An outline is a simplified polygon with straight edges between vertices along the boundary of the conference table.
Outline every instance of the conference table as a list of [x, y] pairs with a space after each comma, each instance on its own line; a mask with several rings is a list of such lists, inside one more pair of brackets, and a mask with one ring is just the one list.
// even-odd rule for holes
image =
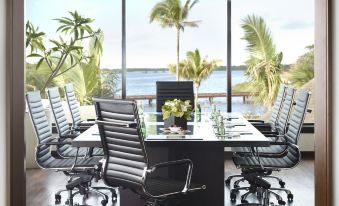
[[[225, 201], [224, 180], [225, 164], [225, 156], [224, 147], [266, 147], [270, 145], [269, 140], [239, 113], [222, 113], [225, 124], [225, 135], [219, 135], [217, 127], [209, 114], [203, 114], [200, 121], [188, 121], [187, 132], [178, 134], [170, 132], [165, 129], [161, 113], [144, 113], [143, 116], [145, 123], [145, 143], [150, 165], [157, 163], [171, 160], [186, 159], [191, 159], [193, 163], [192, 183], [206, 184], [206, 189], [202, 191], [191, 193], [182, 197], [180, 205], [184, 205], [205, 206], [209, 205], [218, 206], [223, 206]], [[73, 147], [101, 147], [101, 143], [100, 136], [97, 125], [94, 125], [74, 139], [72, 143]], [[129, 190], [120, 190], [120, 202], [121, 206], [134, 205], [132, 206], [144, 205], [144, 201], [139, 198]], [[184, 169], [170, 169], [163, 173], [167, 176], [175, 178], [182, 177]]]

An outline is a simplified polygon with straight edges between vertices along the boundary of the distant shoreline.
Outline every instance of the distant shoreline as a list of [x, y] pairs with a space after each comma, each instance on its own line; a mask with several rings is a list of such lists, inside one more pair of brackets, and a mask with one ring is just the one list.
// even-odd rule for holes
[[[127, 68], [127, 71], [130, 72], [167, 72], [168, 70], [168, 68]], [[245, 65], [241, 65], [239, 66], [232, 66], [232, 71], [244, 71], [246, 70], [246, 66]], [[226, 71], [226, 66], [221, 66], [217, 68], [216, 67], [215, 71]], [[291, 65], [284, 65], [284, 70], [288, 70], [290, 66]], [[102, 70], [112, 70], [112, 69], [106, 68], [102, 68]], [[114, 70], [119, 72], [120, 74], [121, 69], [113, 69]]]

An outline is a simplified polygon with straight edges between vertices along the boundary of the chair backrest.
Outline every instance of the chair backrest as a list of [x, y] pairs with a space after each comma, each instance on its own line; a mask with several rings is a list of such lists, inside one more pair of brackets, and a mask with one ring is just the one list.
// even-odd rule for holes
[[[142, 190], [143, 184], [143, 179], [142, 179], [144, 170], [148, 165], [148, 160], [143, 140], [143, 136], [138, 119], [137, 106], [135, 101], [116, 100], [98, 99], [93, 99], [97, 111], [98, 119], [98, 125], [105, 157], [106, 160], [104, 169], [103, 178], [106, 184], [113, 187], [120, 186], [136, 190]], [[115, 123], [137, 123], [135, 127], [130, 127], [100, 123], [100, 121]]]
[[156, 84], [156, 98], [157, 112], [161, 112], [161, 109], [167, 99], [168, 100], [179, 99], [184, 101], [186, 100], [190, 100], [191, 102], [192, 107], [194, 108], [194, 95], [193, 82], [191, 81], [157, 81]]
[[277, 124], [275, 128], [280, 134], [285, 134], [288, 126], [288, 123], [290, 112], [294, 102], [294, 99], [295, 89], [291, 87], [286, 88], [286, 92], [285, 97], [283, 102], [282, 107], [279, 113], [278, 120]]
[[53, 157], [51, 155], [49, 146], [43, 145], [39, 145], [42, 143], [47, 143], [51, 141], [52, 139], [52, 132], [50, 124], [48, 121], [43, 105], [41, 100], [40, 91], [35, 91], [33, 92], [27, 92], [26, 95], [26, 102], [29, 109], [30, 115], [32, 121], [38, 144], [36, 148], [36, 161], [39, 166], [44, 168], [45, 163], [49, 162]]
[[301, 158], [300, 151], [297, 145], [298, 145], [299, 138], [306, 114], [309, 101], [310, 97], [310, 92], [306, 90], [300, 90], [296, 103], [290, 117], [288, 130], [284, 136], [286, 141], [293, 144], [286, 148], [288, 152], [286, 156], [284, 157], [285, 161], [290, 168], [294, 167], [299, 163]]
[[282, 107], [286, 92], [286, 86], [285, 84], [281, 84], [279, 88], [279, 89], [276, 100], [272, 109], [272, 113], [270, 118], [269, 123], [273, 126], [277, 125], [279, 113]]
[[69, 125], [64, 112], [60, 96], [59, 91], [57, 87], [52, 87], [54, 88], [48, 88], [48, 91], [47, 91], [50, 103], [51, 108], [54, 116], [57, 129], [60, 136], [69, 134], [70, 132], [70, 130]]
[[293, 144], [298, 144], [298, 142], [301, 130], [303, 125], [307, 110], [310, 97], [311, 93], [307, 90], [300, 90], [298, 96], [297, 100], [296, 98], [296, 103], [291, 114], [289, 121], [289, 125], [286, 134], [284, 135], [286, 140], [287, 141]]
[[74, 91], [73, 84], [69, 83], [70, 84], [66, 84], [64, 87], [65, 96], [68, 104], [72, 119], [73, 127], [77, 127], [80, 124], [81, 120], [80, 111], [78, 103], [76, 99], [75, 93]]

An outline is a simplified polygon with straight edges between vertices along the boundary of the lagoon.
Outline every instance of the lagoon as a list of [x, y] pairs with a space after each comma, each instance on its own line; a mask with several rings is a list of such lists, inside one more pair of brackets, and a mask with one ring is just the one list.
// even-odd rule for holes
[[[156, 95], [156, 81], [175, 81], [175, 76], [167, 71], [128, 71], [127, 69], [127, 96], [132, 95]], [[227, 80], [226, 75], [226, 71], [214, 71], [209, 78], [202, 82], [199, 92], [204, 93], [209, 93], [213, 92], [217, 93], [226, 91]], [[232, 108], [234, 112], [248, 113], [261, 115], [266, 112], [266, 108], [262, 106], [251, 103], [243, 103], [241, 97], [232, 97]], [[232, 86], [246, 81], [245, 70], [233, 70], [232, 73]], [[218, 107], [222, 111], [226, 111], [226, 97], [224, 98], [215, 98], [214, 102]], [[208, 112], [210, 109], [210, 104], [208, 99], [200, 99], [201, 104], [203, 112]], [[146, 101], [144, 101], [145, 111], [155, 111], [155, 101], [150, 104]], [[121, 87], [121, 83], [119, 86]]]

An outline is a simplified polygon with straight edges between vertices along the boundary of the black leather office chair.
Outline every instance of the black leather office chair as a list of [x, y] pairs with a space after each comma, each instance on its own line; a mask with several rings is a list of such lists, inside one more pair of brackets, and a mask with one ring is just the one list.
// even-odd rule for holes
[[[161, 163], [151, 166], [149, 164], [146, 149], [143, 141], [144, 137], [140, 126], [137, 108], [135, 101], [114, 100], [94, 99], [96, 107], [98, 118], [97, 122], [99, 127], [100, 134], [106, 160], [104, 168], [103, 179], [106, 185], [114, 187], [123, 187], [131, 190], [146, 200], [146, 205], [155, 205], [160, 201], [164, 201], [169, 197], [197, 190], [205, 189], [205, 185], [197, 185], [190, 182], [193, 168], [193, 164], [190, 160], [186, 159]], [[152, 174], [160, 168], [177, 166], [179, 165], [187, 165], [187, 173], [185, 181], [176, 181], [168, 179], [152, 177]]]
[[268, 122], [266, 122], [263, 120], [247, 120], [259, 129], [262, 130], [267, 130], [269, 131], [277, 125], [279, 113], [281, 109], [285, 98], [287, 86], [285, 84], [281, 84], [279, 88], [279, 89], [276, 100], [272, 109], [272, 113], [270, 118]]
[[156, 84], [156, 102], [157, 112], [161, 112], [162, 110], [161, 109], [167, 99], [168, 100], [179, 99], [184, 101], [189, 99], [194, 110], [195, 103], [194, 105], [194, 95], [193, 82], [191, 81], [157, 81]]
[[95, 124], [95, 119], [93, 119], [81, 120], [80, 111], [80, 109], [77, 102], [73, 86], [73, 84], [69, 83], [64, 86], [64, 89], [65, 97], [67, 101], [70, 112], [72, 119], [72, 126], [75, 131], [79, 131], [82, 132], [86, 130], [90, 127]]
[[[71, 129], [66, 118], [63, 108], [58, 88], [56, 87], [52, 87], [54, 88], [48, 88], [47, 92], [54, 118], [57, 129], [59, 136], [60, 139], [72, 139], [78, 136], [81, 133]], [[72, 147], [71, 148], [68, 144], [63, 146], [57, 147], [57, 150], [61, 157], [73, 157], [77, 154], [77, 150]], [[81, 148], [79, 151], [79, 155], [82, 156], [90, 155], [97, 156], [103, 156], [103, 150], [100, 148]]]
[[[237, 191], [242, 190], [250, 190], [250, 192], [243, 195], [241, 199], [243, 203], [247, 203], [246, 198], [249, 193], [257, 192], [253, 188], [261, 187], [255, 184], [260, 181], [260, 178], [265, 177], [273, 172], [283, 169], [289, 169], [295, 167], [300, 161], [300, 151], [297, 145], [307, 110], [310, 97], [310, 93], [306, 90], [301, 90], [298, 96], [289, 121], [289, 126], [286, 133], [280, 137], [280, 141], [271, 141], [271, 147], [278, 147], [279, 149], [283, 148], [283, 151], [278, 153], [259, 153], [255, 156], [255, 148], [253, 148], [254, 153], [234, 153], [233, 160], [237, 167], [242, 169], [242, 173], [246, 180], [251, 183], [251, 187], [233, 188], [230, 195], [232, 201], [235, 201]], [[286, 192], [288, 201], [293, 201], [293, 195], [290, 190], [283, 188], [274, 188], [268, 187], [263, 189], [272, 194], [277, 198], [279, 204], [284, 205], [285, 203], [280, 196], [273, 191], [282, 191]], [[269, 201], [266, 198], [263, 205], [267, 205]]]
[[[271, 127], [270, 126], [270, 131], [261, 131], [263, 134], [267, 136], [272, 138], [272, 140], [278, 140], [276, 139], [280, 136], [278, 135], [284, 135], [288, 126], [289, 119], [289, 115], [294, 102], [294, 99], [295, 89], [291, 87], [287, 87], [286, 90], [285, 98], [284, 99], [277, 119], [277, 123]], [[282, 146], [278, 146], [280, 147], [261, 147], [257, 148], [257, 151], [263, 153], [271, 154], [272, 153], [274, 154], [283, 152], [286, 149]], [[225, 181], [226, 186], [229, 186], [232, 179], [238, 177], [240, 177], [240, 179], [234, 182], [234, 188], [235, 188], [239, 187], [239, 183], [243, 181], [244, 181], [244, 179], [243, 175], [239, 174], [237, 175], [230, 175]], [[251, 152], [251, 148], [245, 147], [242, 147], [238, 148], [232, 148], [233, 153], [234, 152]], [[267, 176], [267, 178], [269, 178], [276, 179], [279, 183], [282, 188], [285, 186], [285, 183], [281, 178], [273, 176]]]
[[[37, 163], [40, 168], [60, 171], [70, 178], [66, 185], [66, 189], [58, 191], [55, 195], [56, 204], [61, 204], [61, 192], [67, 191], [69, 196], [66, 202], [67, 205], [73, 205], [73, 197], [79, 193], [84, 195], [90, 191], [98, 194], [104, 197], [104, 203], [108, 200], [108, 196], [90, 187], [90, 183], [93, 177], [99, 175], [101, 167], [100, 168], [101, 163], [99, 161], [103, 158], [99, 157], [77, 158], [77, 155], [73, 158], [55, 158], [51, 153], [50, 146], [62, 146], [66, 145], [70, 146], [70, 141], [61, 141], [57, 138], [53, 138], [52, 134], [52, 130], [43, 107], [41, 100], [40, 91], [35, 91], [26, 93], [26, 99], [37, 140], [37, 144], [35, 154]], [[77, 188], [78, 192], [72, 193], [72, 191]], [[78, 153], [79, 149], [76, 149], [76, 153]]]

